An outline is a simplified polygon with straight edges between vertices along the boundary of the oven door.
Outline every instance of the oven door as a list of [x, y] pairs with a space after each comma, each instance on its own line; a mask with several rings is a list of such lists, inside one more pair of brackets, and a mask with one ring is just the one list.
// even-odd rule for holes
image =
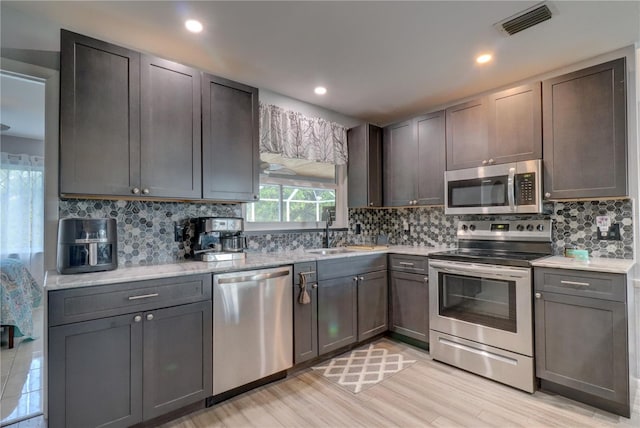
[[532, 290], [531, 269], [505, 266], [436, 260], [429, 263], [430, 291], [430, 329], [462, 338], [533, 357], [532, 304]]

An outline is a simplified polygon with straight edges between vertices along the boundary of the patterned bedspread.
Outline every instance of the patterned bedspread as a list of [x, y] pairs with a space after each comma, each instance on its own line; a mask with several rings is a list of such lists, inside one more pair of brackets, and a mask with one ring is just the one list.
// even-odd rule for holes
[[29, 272], [19, 260], [15, 259], [2, 259], [0, 262], [0, 277], [1, 281], [0, 296], [1, 313], [0, 314], [0, 324], [5, 325], [12, 325], [16, 327], [15, 332], [15, 337], [22, 336], [33, 337], [33, 324], [32, 309], [40, 305], [42, 298], [42, 287], [37, 283]]

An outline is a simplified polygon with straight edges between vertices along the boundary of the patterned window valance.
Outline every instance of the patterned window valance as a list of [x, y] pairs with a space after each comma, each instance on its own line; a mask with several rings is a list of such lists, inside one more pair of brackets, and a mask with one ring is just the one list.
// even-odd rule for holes
[[342, 125], [319, 118], [311, 118], [294, 111], [289, 111], [274, 105], [267, 105], [260, 103], [260, 152], [279, 154], [286, 158], [311, 160], [339, 165], [347, 164], [347, 129]]

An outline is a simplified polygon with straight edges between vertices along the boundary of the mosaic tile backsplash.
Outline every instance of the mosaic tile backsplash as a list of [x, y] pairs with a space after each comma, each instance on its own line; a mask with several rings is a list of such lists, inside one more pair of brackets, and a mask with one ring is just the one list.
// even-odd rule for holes
[[[633, 258], [633, 237], [632, 204], [631, 200], [609, 200], [588, 202], [562, 202], [550, 203], [545, 206], [546, 215], [515, 216], [445, 216], [443, 207], [392, 208], [388, 209], [350, 209], [348, 231], [331, 231], [332, 245], [360, 244], [367, 243], [381, 234], [387, 236], [389, 244], [420, 246], [440, 246], [455, 247], [457, 225], [460, 220], [505, 219], [530, 219], [551, 218], [553, 223], [554, 253], [561, 254], [567, 246], [589, 250], [592, 257]], [[241, 206], [237, 204], [202, 204], [198, 203], [123, 201], [67, 199], [60, 200], [59, 217], [116, 218], [118, 225], [118, 262], [120, 266], [169, 263], [189, 258], [194, 230], [193, 224], [188, 220], [202, 216], [241, 216]], [[248, 251], [255, 252], [291, 251], [322, 246], [322, 231], [279, 233], [247, 233]], [[596, 236], [596, 219], [597, 215], [608, 215], [613, 223], [620, 223], [622, 241], [599, 241]], [[174, 242], [174, 222], [181, 226], [187, 225], [185, 242]], [[356, 224], [360, 225], [361, 234], [355, 234]]]

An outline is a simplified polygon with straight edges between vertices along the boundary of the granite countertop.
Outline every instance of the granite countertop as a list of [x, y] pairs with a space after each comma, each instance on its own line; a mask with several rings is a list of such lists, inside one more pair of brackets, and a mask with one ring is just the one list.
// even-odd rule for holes
[[306, 252], [304, 250], [287, 252], [265, 253], [247, 253], [246, 260], [218, 262], [184, 261], [168, 264], [139, 266], [119, 268], [112, 271], [67, 275], [62, 275], [54, 271], [48, 271], [45, 280], [45, 289], [49, 291], [109, 284], [195, 274], [212, 273], [220, 273], [279, 266], [296, 263], [336, 258], [354, 257], [380, 253], [391, 253], [426, 256], [430, 253], [449, 250], [450, 247], [392, 246], [387, 248], [371, 250], [352, 250], [343, 253], [323, 255]]
[[625, 274], [629, 273], [635, 264], [634, 260], [625, 259], [603, 258], [591, 258], [587, 261], [581, 261], [571, 258], [560, 256], [550, 256], [532, 262], [533, 267], [541, 267], [567, 269], [590, 271], [599, 272]]

